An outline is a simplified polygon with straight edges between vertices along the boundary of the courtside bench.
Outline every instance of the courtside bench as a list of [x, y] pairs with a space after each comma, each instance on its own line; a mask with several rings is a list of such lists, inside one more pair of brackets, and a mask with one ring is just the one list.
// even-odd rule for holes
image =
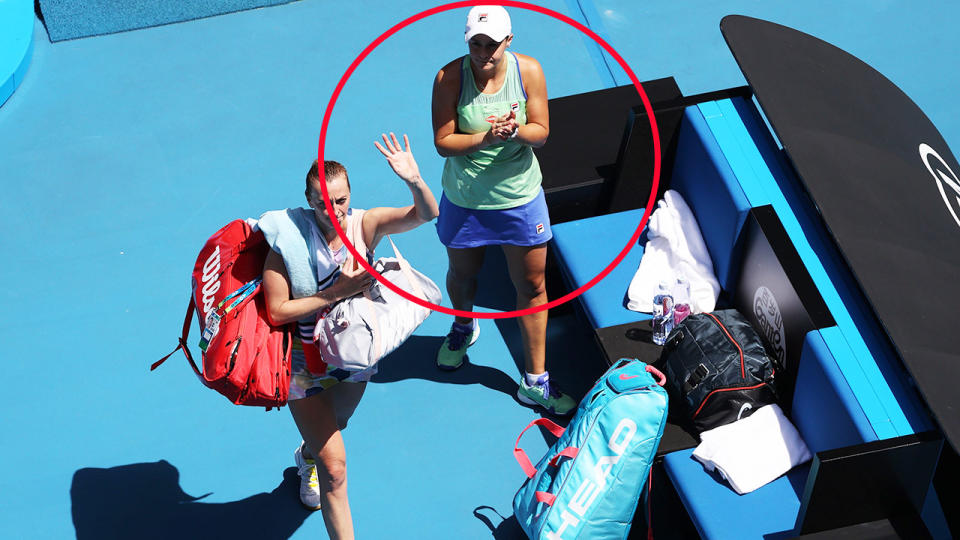
[[[843, 373], [880, 439], [928, 431], [933, 425], [920, 399], [836, 247], [753, 104], [741, 97], [696, 103], [684, 109], [675, 154], [664, 154], [664, 162], [672, 164], [673, 174], [662, 182], [682, 195], [695, 214], [722, 290], [718, 306], [749, 305], [750, 299], [734, 301], [733, 294], [746, 294], [735, 287], [741, 257], [738, 240], [749, 209], [771, 205], [800, 259], [796, 262], [810, 275], [839, 331], [825, 338]], [[618, 256], [641, 221], [643, 208], [555, 224], [550, 249], [570, 291], [590, 281]], [[649, 326], [650, 315], [626, 309], [626, 291], [642, 257], [645, 238], [641, 238], [607, 277], [577, 298], [583, 313], [608, 353], [608, 361], [620, 359], [625, 349], [649, 342], [649, 333], [634, 331]], [[639, 119], [628, 132], [648, 130], [645, 119]], [[803, 337], [788, 334], [796, 355]], [[633, 344], [621, 338], [632, 331], [637, 338]], [[641, 174], [635, 180], [640, 190], [648, 179]]]
[[[795, 468], [787, 474], [751, 493], [739, 495], [723, 480], [705, 471], [702, 465], [692, 458], [693, 448], [667, 454], [664, 459], [665, 469], [702, 538], [762, 538], [766, 535], [793, 531], [801, 506], [801, 502], [811, 467], [809, 463]], [[826, 345], [820, 331], [807, 333], [801, 356], [792, 409], [792, 420], [812, 453], [873, 441], [876, 437], [858, 402], [837, 367], [836, 362]]]
[[[887, 364], [881, 371], [873, 357], [893, 355], [878, 339], [880, 331], [845, 273], [845, 269], [800, 190], [791, 181], [779, 151], [752, 105], [739, 97], [689, 106], [684, 110], [669, 186], [682, 194], [696, 216], [722, 288], [720, 305], [733, 305], [748, 315], [755, 291], [741, 283], [745, 240], [741, 234], [751, 208], [763, 205], [768, 218], [772, 213], [793, 253], [793, 264], [813, 276], [812, 289], [823, 295], [829, 308], [822, 306], [830, 324], [813, 324], [814, 331], [788, 334], [790, 343], [784, 343], [791, 357], [789, 380], [797, 380], [797, 393], [784, 403], [784, 410], [800, 407], [798, 427], [805, 438], [812, 434], [811, 451], [854, 448], [854, 455], [862, 451], [859, 445], [884, 444], [914, 436], [906, 447], [939, 443], [921, 440], [931, 425], [914, 392], [904, 386], [903, 370]], [[554, 225], [553, 254], [571, 290], [593, 278], [616, 257], [640, 222], [644, 209], [637, 209]], [[749, 503], [705, 473], [701, 465], [690, 460], [691, 448], [667, 456], [668, 472], [698, 530], [705, 538], [724, 537], [719, 531], [737, 524], [724, 519], [731, 516], [750, 518]], [[626, 310], [625, 293], [643, 254], [643, 237], [609, 276], [578, 298], [584, 314], [605, 349], [604, 335], [619, 337], [649, 320], [649, 315]], [[769, 517], [755, 522], [766, 535], [798, 528], [804, 486], [816, 486], [815, 475], [808, 482], [809, 467], [802, 467], [757, 492], [778, 512], [763, 511]], [[836, 427], [829, 423], [829, 412], [809, 406], [818, 392], [833, 396], [825, 401], [842, 407]], [[646, 354], [616, 354], [612, 356], [638, 356], [649, 362], [656, 358], [647, 333], [633, 345]], [[925, 515], [940, 513], [927, 476], [919, 504], [928, 503]], [[716, 507], [707, 485], [734, 498], [725, 502], [744, 513]], [[668, 443], [666, 434], [661, 449], [668, 451], [684, 447], [681, 439]], [[873, 363], [873, 371], [863, 374], [862, 363]], [[900, 420], [899, 430], [891, 430], [892, 418]], [[829, 314], [841, 313], [836, 325]], [[815, 434], [817, 424], [824, 432]], [[877, 385], [886, 392], [874, 392]]]
[[[711, 134], [705, 121], [695, 108], [688, 108], [679, 131], [676, 156], [669, 186], [681, 194], [697, 218], [722, 289], [727, 290], [731, 277], [731, 264], [735, 259], [735, 244], [750, 205]], [[575, 288], [590, 281], [615, 259], [640, 224], [645, 209], [639, 208], [554, 225], [550, 247], [569, 286]], [[650, 315], [626, 309], [626, 290], [642, 258], [644, 238], [640, 240], [607, 277], [578, 297], [589, 323], [595, 330], [649, 319]]]

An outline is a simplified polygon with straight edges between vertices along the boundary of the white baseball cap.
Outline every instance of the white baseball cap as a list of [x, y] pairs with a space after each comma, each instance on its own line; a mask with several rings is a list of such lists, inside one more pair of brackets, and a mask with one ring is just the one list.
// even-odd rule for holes
[[511, 34], [511, 22], [508, 12], [501, 6], [475, 6], [468, 13], [465, 32], [465, 41], [469, 41], [473, 37], [478, 34], [483, 34], [488, 36], [495, 41], [501, 41]]

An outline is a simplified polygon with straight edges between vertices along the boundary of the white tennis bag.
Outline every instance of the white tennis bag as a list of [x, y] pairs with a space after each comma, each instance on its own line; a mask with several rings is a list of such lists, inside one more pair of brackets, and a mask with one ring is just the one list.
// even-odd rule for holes
[[[326, 363], [345, 370], [358, 371], [371, 367], [402, 344], [432, 311], [406, 299], [378, 282], [374, 282], [364, 294], [345, 299], [337, 304], [317, 323], [314, 333], [314, 341]], [[393, 284], [433, 304], [441, 302], [441, 292], [437, 285], [423, 274], [413, 269], [387, 235], [396, 257], [383, 257], [374, 262], [374, 268]]]

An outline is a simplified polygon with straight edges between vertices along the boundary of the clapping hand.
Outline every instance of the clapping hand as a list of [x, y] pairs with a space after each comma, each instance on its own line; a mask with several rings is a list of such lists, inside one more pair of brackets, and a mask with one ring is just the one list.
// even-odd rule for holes
[[382, 134], [383, 146], [377, 141], [374, 143], [377, 148], [386, 158], [388, 163], [395, 173], [408, 183], [416, 181], [420, 176], [419, 168], [412, 154], [408, 137], [404, 133], [403, 138], [405, 147], [402, 148], [396, 136], [391, 131], [389, 140], [386, 134]]
[[516, 120], [516, 113], [512, 110], [501, 117], [499, 117], [494, 121], [491, 129], [496, 136], [503, 140], [509, 139], [520, 126]]

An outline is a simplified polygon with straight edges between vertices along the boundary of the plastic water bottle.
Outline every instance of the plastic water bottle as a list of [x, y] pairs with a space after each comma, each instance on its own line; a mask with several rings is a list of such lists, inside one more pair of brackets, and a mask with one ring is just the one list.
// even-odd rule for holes
[[690, 299], [690, 284], [683, 276], [679, 276], [673, 286], [673, 294], [675, 303], [674, 308], [674, 325], [679, 325], [687, 316], [691, 314]]
[[661, 282], [659, 292], [653, 299], [653, 317], [651, 322], [652, 328], [652, 340], [654, 344], [661, 345], [665, 344], [667, 337], [674, 326], [674, 312], [673, 314], [674, 303], [673, 296], [666, 291], [670, 288]]
[[670, 293], [674, 298], [675, 304], [690, 304], [690, 284], [686, 278], [680, 274], [672, 285]]

